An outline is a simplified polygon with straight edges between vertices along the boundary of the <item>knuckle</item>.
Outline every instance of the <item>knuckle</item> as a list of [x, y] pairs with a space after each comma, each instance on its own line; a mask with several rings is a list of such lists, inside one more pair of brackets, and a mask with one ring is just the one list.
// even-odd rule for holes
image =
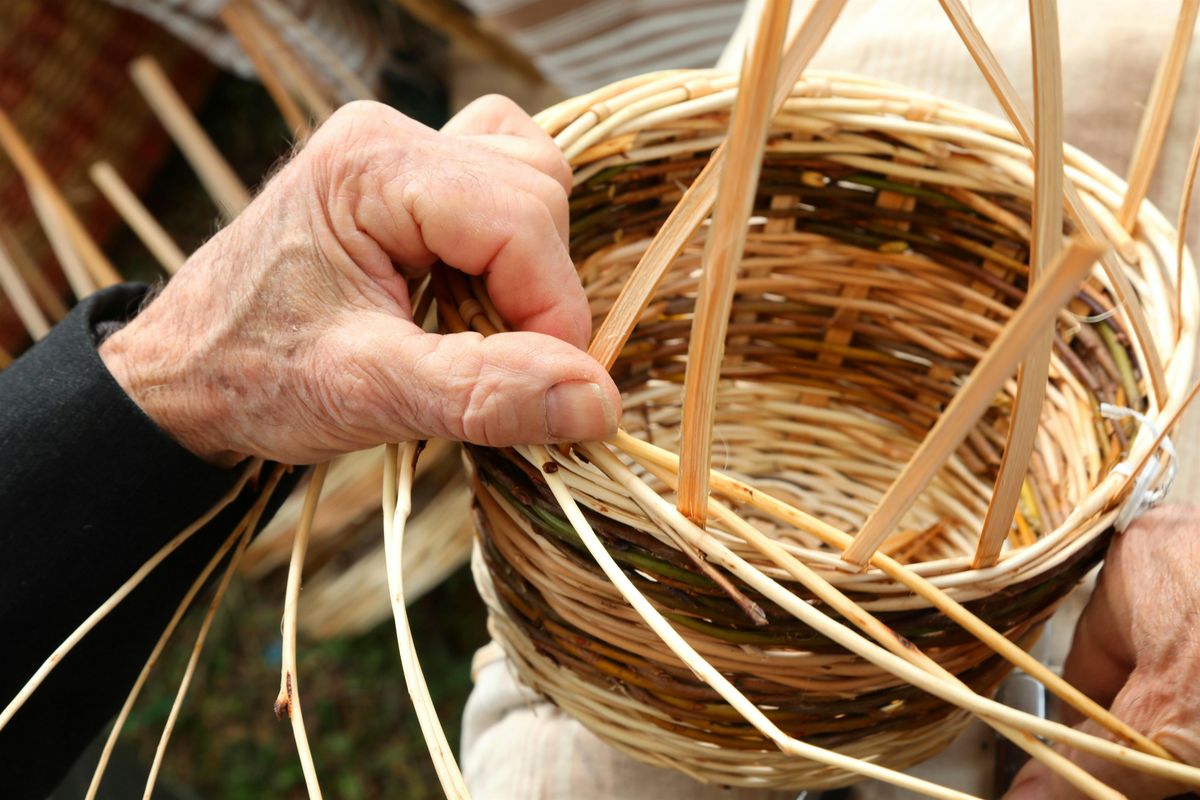
[[311, 402], [323, 418], [326, 430], [335, 431], [340, 437], [354, 441], [376, 443], [414, 419], [416, 410], [411, 403], [410, 393], [406, 393], [393, 376], [376, 359], [362, 358], [359, 349], [343, 337], [333, 337], [333, 341], [327, 341], [308, 367]]
[[503, 127], [503, 122], [511, 118], [521, 118], [527, 116], [517, 103], [508, 97], [497, 93], [492, 93], [480, 97], [471, 104], [472, 111], [489, 118], [497, 129]]
[[534, 174], [533, 190], [552, 212], [561, 207], [565, 208], [568, 200], [567, 194], [557, 180], [547, 173], [539, 171]]
[[461, 439], [485, 446], [496, 446], [503, 443], [497, 435], [496, 426], [497, 410], [504, 402], [481, 384], [476, 384], [471, 389], [461, 420]]
[[[1191, 689], [1155, 668], [1138, 667], [1113, 703], [1114, 712], [1138, 729], [1146, 732], [1149, 738], [1160, 743], [1181, 759], [1191, 764], [1200, 764], [1200, 722], [1198, 716], [1200, 697], [1194, 697]], [[1190, 661], [1185, 656], [1176, 663]]]
[[356, 128], [381, 124], [393, 124], [400, 120], [409, 119], [393, 108], [383, 103], [372, 100], [354, 100], [343, 105], [336, 110], [322, 126], [322, 129], [328, 128], [337, 129], [344, 127]]
[[511, 380], [514, 376], [512, 372], [490, 361], [485, 354], [487, 348], [480, 346], [484, 338], [476, 334], [471, 337], [471, 347], [461, 347], [466, 340], [461, 339], [446, 349], [451, 366], [447, 372], [446, 397], [442, 405], [445, 415], [445, 425], [455, 438], [485, 446], [507, 446], [520, 438], [519, 433], [532, 409], [530, 404], [522, 401], [522, 393]]
[[483, 339], [478, 333], [466, 333], [440, 339], [432, 351], [416, 363], [415, 371], [429, 375], [427, 381], [437, 388], [429, 393], [436, 405], [447, 433], [454, 439], [476, 441], [474, 435], [486, 417], [488, 392], [484, 386], [485, 368], [484, 358], [477, 344]]
[[341, 106], [323, 123], [310, 139], [305, 148], [305, 152], [322, 154], [327, 156], [343, 150], [346, 146], [364, 137], [376, 124], [378, 113], [373, 107], [373, 101], [355, 101]]
[[509, 222], [510, 228], [515, 228], [523, 231], [528, 230], [535, 230], [541, 227], [553, 224], [552, 213], [545, 200], [532, 190], [514, 192], [509, 204], [511, 215]]
[[[426, 128], [390, 106], [371, 100], [356, 100], [341, 106], [316, 131], [305, 146], [303, 152], [306, 156], [336, 164], [352, 164], [359, 169], [367, 168], [363, 157], [369, 158], [377, 155], [380, 148], [386, 148], [391, 158], [419, 147], [423, 137], [418, 134], [429, 132]], [[402, 133], [406, 147], [395, 147]]]
[[562, 190], [564, 195], [569, 194], [572, 189], [574, 176], [570, 165], [557, 145], [547, 135], [547, 147], [541, 148], [544, 154], [545, 164], [543, 170]]

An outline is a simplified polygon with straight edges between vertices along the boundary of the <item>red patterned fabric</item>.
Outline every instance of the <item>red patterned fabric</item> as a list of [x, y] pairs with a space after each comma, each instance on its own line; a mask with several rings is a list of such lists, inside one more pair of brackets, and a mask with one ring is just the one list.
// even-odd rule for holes
[[[195, 104], [214, 72], [208, 62], [149, 21], [96, 0], [6, 0], [0, 3], [0, 107], [8, 114], [93, 235], [102, 242], [117, 218], [87, 177], [87, 168], [98, 159], [109, 160], [136, 191], [144, 187], [167, 152], [168, 140], [128, 77], [127, 63], [146, 52], [159, 59], [185, 98]], [[65, 284], [34, 215], [24, 185], [7, 158], [0, 156], [0, 236], [10, 247], [24, 252], [57, 291], [65, 293]], [[18, 353], [28, 342], [7, 301], [0, 297], [0, 348]]]

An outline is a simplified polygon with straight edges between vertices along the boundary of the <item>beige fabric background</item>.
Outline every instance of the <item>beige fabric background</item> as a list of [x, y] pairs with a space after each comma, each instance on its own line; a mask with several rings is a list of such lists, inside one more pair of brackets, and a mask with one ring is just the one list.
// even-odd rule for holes
[[[485, 649], [476, 663], [476, 689], [466, 710], [462, 753], [465, 776], [476, 800], [598, 800], [604, 799], [773, 800], [796, 797], [795, 793], [769, 793], [704, 786], [674, 772], [640, 764], [612, 749], [556, 709], [516, 683], [507, 662], [496, 651]], [[1059, 3], [1063, 44], [1066, 139], [1124, 176], [1142, 110], [1160, 57], [1170, 40], [1179, 3], [1160, 0], [1133, 3], [1122, 0], [1063, 0]], [[896, 81], [1000, 114], [998, 106], [935, 0], [853, 0], [815, 60], [814, 67], [852, 71]], [[1028, 103], [1032, 97], [1029, 35], [1025, 4], [1016, 0], [975, 0], [969, 4], [977, 23]], [[1193, 54], [1151, 197], [1170, 217], [1174, 217], [1188, 152], [1198, 119], [1198, 58]], [[991, 788], [991, 737], [981, 726], [970, 730], [952, 750], [913, 771], [985, 797]], [[1200, 415], [1192, 414], [1176, 439], [1181, 453], [1181, 468], [1173, 498], [1186, 502], [1196, 497], [1200, 478], [1200, 454], [1194, 446]], [[1061, 663], [1080, 602], [1053, 621], [1044, 656], [1051, 664]], [[906, 796], [888, 786], [865, 782], [856, 787], [856, 797], [873, 800]], [[733, 62], [744, 47], [744, 38], [733, 40], [725, 58]], [[799, 0], [796, 17], [801, 16], [811, 0]]]
[[[316, 37], [327, 47], [335, 51], [348, 67], [370, 85], [375, 85], [388, 54], [378, 21], [362, 4], [341, 1], [317, 2], [310, 0], [255, 0], [259, 9], [277, 27], [286, 43], [321, 71], [323, 61], [311, 50], [311, 37]], [[129, 9], [153, 20], [217, 64], [246, 78], [254, 78], [255, 72], [252, 63], [218, 17], [230, 0], [107, 0], [113, 5]]]

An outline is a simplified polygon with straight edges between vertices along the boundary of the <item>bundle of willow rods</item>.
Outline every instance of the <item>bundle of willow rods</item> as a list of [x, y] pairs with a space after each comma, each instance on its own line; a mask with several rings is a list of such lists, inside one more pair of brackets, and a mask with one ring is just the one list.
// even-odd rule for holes
[[[320, 639], [365, 633], [391, 617], [384, 565], [379, 499], [383, 470], [382, 447], [335, 458], [323, 487], [320, 505], [311, 522], [299, 614], [299, 630], [308, 637]], [[406, 600], [410, 605], [468, 562], [472, 538], [469, 509], [469, 490], [462, 476], [462, 458], [457, 444], [439, 439], [431, 442], [419, 465], [413, 488], [414, 519], [410, 522], [408, 546], [402, 558], [407, 587]], [[304, 493], [295, 493], [283, 503], [273, 519], [249, 547], [240, 567], [242, 574], [256, 581], [274, 580], [286, 570], [303, 517]]]
[[[847, 75], [805, 72], [770, 123], [733, 295], [713, 406], [711, 498], [706, 521], [673, 516], [688, 413], [681, 386], [694, 358], [697, 297], [718, 222], [690, 234], [671, 214], [692, 199], [729, 125], [738, 76], [714, 71], [679, 71], [628, 80], [547, 110], [539, 117], [575, 168], [570, 245], [600, 333], [591, 351], [604, 361], [604, 324], [656, 242], [683, 231], [686, 243], [669, 263], [629, 336], [606, 354], [624, 401], [623, 432], [607, 444], [505, 449], [469, 448], [478, 530], [476, 581], [490, 608], [490, 627], [525, 682], [630, 756], [722, 784], [815, 789], [859, 780], [863, 770], [800, 757], [787, 738], [899, 770], [946, 746], [977, 710], [935, 695], [889, 661], [810, 618], [882, 632], [927, 657], [979, 695], [987, 696], [1012, 667], [1010, 659], [943, 612], [955, 605], [1026, 650], [1061, 600], [1102, 557], [1119, 510], [1131, 499], [1126, 471], [1113, 468], [1155, 450], [1154, 436], [1179, 408], [1195, 353], [1197, 294], [1189, 266], [1177, 287], [1173, 229], [1152, 206], [1142, 204], [1132, 236], [1117, 221], [1122, 182], [1083, 154], [1066, 148], [1066, 174], [1137, 295], [1121, 297], [1099, 263], [1044, 316], [1053, 333], [1046, 392], [1012, 524], [1003, 526], [1004, 550], [992, 558], [976, 552], [1006, 449], [1017, 384], [1011, 367], [883, 539], [870, 566], [862, 571], [842, 553], [913, 459], [1030, 293], [1034, 182], [1030, 153], [1009, 125], [982, 113], [888, 84]], [[506, 329], [479, 281], [445, 270], [432, 282], [444, 330], [490, 333]], [[784, 735], [773, 734], [696, 667], [705, 661]], [[658, 612], [700, 660], [683, 659], [647, 621]], [[620, 586], [585, 539], [593, 534], [633, 588]], [[1107, 418], [1101, 404], [1131, 409], [1144, 417]], [[1142, 311], [1152, 338], [1141, 340], [1130, 319]], [[1080, 222], [1067, 218], [1061, 236], [1081, 233]], [[627, 603], [639, 593], [653, 612]]]

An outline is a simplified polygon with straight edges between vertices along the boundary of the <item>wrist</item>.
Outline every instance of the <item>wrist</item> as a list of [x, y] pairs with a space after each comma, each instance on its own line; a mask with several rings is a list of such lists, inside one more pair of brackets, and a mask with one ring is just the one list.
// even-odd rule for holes
[[99, 345], [98, 352], [107, 369], [129, 398], [161, 429], [187, 450], [206, 462], [221, 467], [232, 467], [245, 457], [224, 445], [217, 434], [224, 429], [221, 397], [202, 378], [196, 354], [188, 352], [186, 337], [177, 330], [160, 330], [154, 303], [144, 313], [108, 335]]

